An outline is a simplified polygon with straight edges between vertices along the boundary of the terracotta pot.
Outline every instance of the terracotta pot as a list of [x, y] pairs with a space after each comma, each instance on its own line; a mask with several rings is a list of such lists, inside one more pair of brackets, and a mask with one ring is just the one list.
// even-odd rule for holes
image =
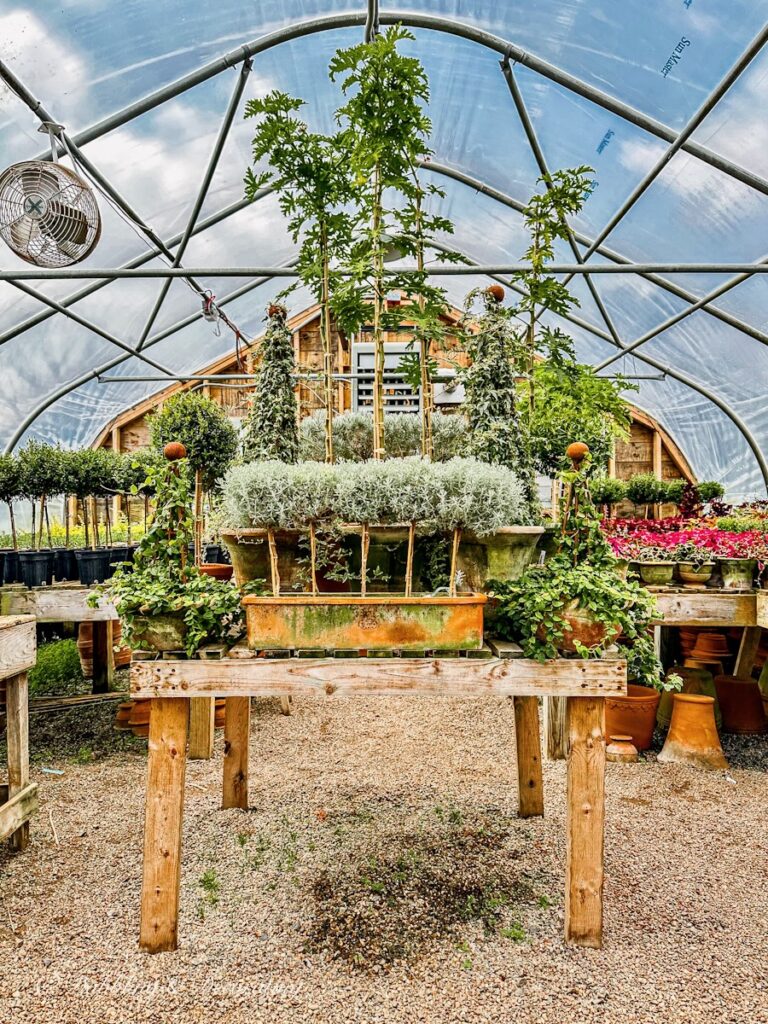
[[233, 573], [233, 565], [226, 563], [203, 563], [198, 567], [201, 573], [213, 578], [221, 580], [231, 580]]
[[[234, 573], [235, 582], [240, 586], [258, 579], [265, 581], [267, 587], [271, 588], [271, 581], [269, 551], [266, 529], [254, 528], [222, 532], [222, 540], [229, 553]], [[276, 530], [275, 535], [281, 591], [290, 591], [301, 578], [303, 566], [299, 564], [300, 553], [299, 544], [302, 534], [297, 530]]]
[[706, 583], [711, 579], [714, 569], [714, 563], [706, 563], [698, 568], [694, 563], [688, 562], [680, 562], [678, 565], [678, 575], [680, 580], [686, 585], [702, 585]]
[[649, 749], [652, 743], [657, 711], [660, 695], [658, 691], [652, 688], [629, 683], [627, 695], [615, 695], [605, 698], [605, 730], [607, 735], [628, 735], [639, 752]]
[[134, 703], [130, 700], [125, 702], [121, 702], [116, 713], [114, 725], [115, 730], [120, 731], [131, 731], [130, 718]]
[[225, 698], [215, 698], [215, 704], [214, 727], [218, 729], [220, 728], [224, 728], [225, 722], [226, 701]]
[[671, 584], [674, 576], [675, 563], [663, 561], [656, 562], [638, 562], [638, 569], [641, 579], [646, 585], [653, 586], [662, 586]]
[[482, 592], [491, 579], [506, 581], [518, 579], [533, 559], [538, 542], [544, 532], [544, 528], [537, 526], [502, 527], [492, 535], [479, 537], [468, 531], [462, 534], [457, 562], [457, 566], [462, 572], [470, 591]]
[[[565, 626], [562, 639], [557, 642], [557, 649], [562, 653], [577, 653], [576, 642], [590, 648], [605, 644], [609, 645], [619, 637], [622, 631], [621, 627], [614, 627], [613, 631], [609, 631], [607, 627], [595, 621], [593, 614], [579, 606], [578, 600], [574, 599], [565, 605], [560, 617]], [[544, 640], [548, 637], [546, 630], [542, 623], [537, 632], [538, 640]]]
[[758, 562], [754, 559], [719, 559], [719, 565], [722, 576], [724, 590], [752, 590]]
[[760, 734], [768, 731], [768, 724], [758, 683], [751, 679], [741, 679], [728, 675], [718, 675], [714, 681], [722, 713], [724, 732], [740, 734]]
[[722, 662], [709, 659], [701, 660], [690, 657], [684, 658], [684, 667], [688, 668], [705, 670], [711, 673], [713, 677], [720, 674], [724, 674], [724, 667]]
[[632, 741], [632, 737], [627, 735], [611, 735], [606, 746], [606, 760], [611, 762], [620, 763], [633, 763], [638, 761], [638, 751]]
[[[93, 673], [93, 622], [83, 622], [79, 624], [77, 646], [83, 673], [87, 678], [91, 678]], [[120, 669], [128, 667], [131, 661], [131, 649], [125, 646], [120, 645], [122, 634], [122, 623], [118, 620], [113, 622], [112, 629], [113, 644], [117, 648], [114, 653], [115, 668]]]
[[714, 632], [700, 631], [696, 643], [690, 654], [692, 658], [699, 660], [718, 660], [731, 655], [726, 636], [721, 632]]
[[698, 637], [698, 630], [694, 628], [689, 628], [681, 627], [678, 632], [681, 654], [685, 657], [691, 653]]
[[[705, 695], [711, 697], [715, 700], [714, 712], [716, 724], [719, 730], [723, 721], [717, 697], [712, 673], [703, 668], [690, 668], [675, 666], [668, 671], [667, 675], [674, 673], [680, 676], [683, 681], [682, 693]], [[672, 714], [674, 692], [662, 691], [657, 712], [657, 725], [664, 730], [668, 729]]]
[[722, 750], [714, 718], [714, 700], [708, 696], [687, 694], [674, 694], [672, 717], [665, 744], [657, 759], [663, 763], [685, 763], [712, 770], [723, 770], [728, 768], [728, 763]]

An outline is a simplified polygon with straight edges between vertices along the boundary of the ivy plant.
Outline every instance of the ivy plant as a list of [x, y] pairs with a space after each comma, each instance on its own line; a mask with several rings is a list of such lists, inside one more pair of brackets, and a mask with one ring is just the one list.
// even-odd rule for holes
[[140, 644], [144, 619], [162, 615], [177, 615], [185, 624], [185, 650], [191, 657], [204, 642], [235, 641], [241, 632], [243, 614], [238, 589], [229, 582], [215, 579], [203, 574], [196, 566], [187, 564], [188, 548], [193, 532], [193, 520], [191, 508], [191, 468], [186, 458], [172, 463], [167, 462], [151, 467], [146, 480], [135, 488], [154, 492], [156, 504], [152, 524], [141, 540], [132, 563], [119, 564], [112, 577], [89, 594], [89, 605], [96, 606], [101, 597], [107, 596], [114, 604], [121, 618], [123, 642], [134, 648]]

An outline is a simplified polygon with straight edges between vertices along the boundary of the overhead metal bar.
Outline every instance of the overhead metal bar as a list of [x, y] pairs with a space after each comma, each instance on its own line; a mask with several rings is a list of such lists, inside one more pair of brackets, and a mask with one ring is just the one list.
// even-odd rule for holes
[[[552, 185], [549, 180], [550, 172], [540, 143], [509, 61], [505, 59], [499, 63], [510, 92], [525, 134], [541, 174], [544, 179], [547, 190], [551, 190]], [[609, 332], [617, 343], [621, 342], [618, 333], [612, 320], [590, 275], [586, 273], [585, 281], [600, 314]], [[586, 260], [582, 256], [573, 234], [564, 216], [560, 219], [566, 232], [569, 246], [578, 264], [583, 264]]]
[[365, 42], [369, 44], [379, 33], [379, 5], [378, 0], [367, 0], [367, 15], [365, 23]]
[[[672, 316], [627, 345], [623, 353], [616, 354], [602, 362], [596, 369], [602, 369], [624, 355], [634, 351], [672, 326], [677, 324], [705, 305], [710, 300], [716, 298], [747, 280], [750, 275], [744, 275], [740, 274], [733, 278], [699, 299], [688, 308]], [[763, 256], [762, 265], [768, 268], [768, 256]]]
[[[73, 391], [95, 379], [131, 358], [128, 354], [114, 358], [62, 385], [43, 399], [21, 422], [6, 446], [5, 451], [10, 453], [29, 427], [53, 404]], [[148, 349], [202, 318], [202, 308], [159, 332], [146, 341], [144, 349]], [[217, 301], [217, 306], [221, 308], [265, 283], [269, 283], [270, 277], [262, 277], [240, 287]]]
[[137, 350], [111, 333], [76, 313], [64, 307], [55, 300], [21, 282], [11, 282], [14, 287], [52, 308], [54, 312], [58, 312], [101, 337], [115, 346], [127, 352], [129, 356], [136, 356], [150, 366], [167, 375], [172, 375], [174, 371], [155, 361], [145, 356]]
[[621, 221], [669, 163], [676, 153], [682, 149], [687, 141], [761, 50], [768, 39], [768, 23], [761, 29], [717, 85], [706, 98], [662, 156], [640, 181], [594, 240], [584, 255], [585, 260], [589, 258], [599, 245]]
[[[241, 100], [253, 63], [250, 58], [243, 62], [236, 84], [221, 123], [218, 134], [182, 236], [171, 265], [177, 269], [180, 265], [208, 192]], [[141, 332], [137, 346], [141, 350], [159, 314], [172, 282], [169, 278], [163, 284]]]
[[[380, 12], [379, 20], [383, 24], [402, 23], [411, 27], [445, 33], [466, 39], [506, 57], [605, 109], [657, 137], [671, 143], [677, 138], [678, 133], [670, 127], [507, 40], [471, 25], [438, 16], [406, 11]], [[276, 31], [242, 45], [188, 74], [134, 102], [73, 136], [76, 145], [84, 145], [125, 124], [144, 113], [204, 82], [246, 59], [280, 44], [316, 33], [364, 25], [368, 17], [367, 13], [347, 13], [310, 19]], [[681, 148], [737, 180], [768, 196], [768, 181], [750, 172], [689, 138]], [[49, 159], [50, 154], [43, 152], [36, 159]]]
[[[284, 266], [270, 267], [206, 267], [109, 268], [75, 267], [71, 266], [57, 269], [23, 268], [0, 271], [0, 280], [13, 281], [23, 280], [96, 279], [145, 279], [184, 278], [190, 274], [220, 277], [245, 278], [257, 276], [284, 277], [299, 277], [299, 271]], [[553, 263], [547, 265], [547, 273], [554, 275], [624, 275], [662, 273], [685, 274], [741, 274], [745, 281], [749, 276], [768, 274], [768, 264], [763, 262], [700, 263], [647, 262], [622, 264], [604, 263], [587, 264]], [[538, 269], [526, 263], [482, 265], [478, 270], [484, 274], [525, 274], [538, 273]], [[430, 276], [463, 276], [469, 273], [465, 266], [448, 264], [425, 268]], [[391, 271], [404, 275], [420, 273], [415, 267], [392, 267]]]
[[[225, 207], [196, 224], [192, 232], [193, 236], [224, 221], [258, 200], [274, 191], [271, 185], [256, 192], [254, 200], [242, 199]], [[0, 334], [0, 345], [22, 334], [53, 316], [56, 311], [45, 310], [28, 318], [6, 331]], [[101, 279], [61, 299], [59, 304], [67, 308], [110, 284], [109, 280]], [[160, 255], [160, 249], [154, 246], [121, 265], [121, 269], [130, 269], [140, 267]], [[166, 243], [170, 249], [178, 244], [183, 236], [183, 231], [168, 239]]]
[[[526, 205], [484, 182], [447, 165], [425, 159], [419, 163], [424, 168], [457, 181], [520, 213], [524, 212]], [[750, 336], [768, 346], [768, 334], [708, 301], [701, 308], [704, 312]], [[668, 279], [654, 274], [644, 273], [638, 275], [689, 303], [697, 303], [701, 297]], [[602, 244], [595, 251], [611, 260], [626, 265], [632, 265], [632, 260], [615, 250]], [[592, 244], [592, 238], [573, 228], [571, 232], [577, 241], [586, 246]], [[738, 283], [747, 278], [740, 278]]]

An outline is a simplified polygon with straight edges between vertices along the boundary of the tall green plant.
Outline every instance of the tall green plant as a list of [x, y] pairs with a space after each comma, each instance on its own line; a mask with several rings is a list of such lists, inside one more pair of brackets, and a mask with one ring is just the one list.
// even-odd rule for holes
[[[286, 312], [282, 306], [271, 306], [267, 327], [260, 349], [260, 360], [255, 372], [252, 404], [244, 424], [241, 444], [244, 457], [247, 461], [262, 460], [279, 460], [292, 463], [298, 459], [299, 442], [293, 374], [295, 367], [292, 335], [285, 322]], [[332, 461], [333, 450], [328, 445], [328, 423], [326, 417], [325, 446], [325, 460]]]
[[[442, 329], [440, 314], [448, 307], [444, 291], [431, 285], [424, 267], [424, 248], [435, 233], [452, 231], [449, 220], [428, 213], [424, 203], [428, 196], [442, 194], [435, 186], [423, 186], [415, 169], [421, 161], [430, 155], [431, 122], [424, 109], [429, 100], [428, 78], [419, 60], [399, 52], [399, 44], [414, 39], [410, 32], [397, 24], [368, 42], [338, 51], [330, 63], [331, 80], [339, 79], [346, 101], [336, 113], [344, 152], [348, 155], [360, 225], [340, 268], [345, 274], [333, 299], [340, 323], [348, 330], [356, 330], [371, 317], [374, 352], [373, 406], [374, 433], [374, 459], [381, 459], [385, 452], [384, 421], [384, 334], [399, 327], [403, 311], [388, 306], [387, 294], [398, 289], [414, 298], [414, 338], [419, 344], [423, 401], [427, 417], [430, 410], [428, 344]], [[416, 259], [417, 274], [404, 275], [386, 267], [386, 260], [393, 252]], [[430, 430], [424, 425], [422, 446], [424, 454], [431, 454]]]
[[352, 196], [351, 167], [345, 147], [345, 138], [340, 135], [325, 135], [310, 131], [306, 123], [295, 115], [305, 102], [275, 90], [264, 98], [248, 101], [245, 117], [260, 117], [252, 143], [252, 153], [254, 165], [267, 158], [270, 169], [259, 174], [248, 168], [245, 181], [247, 198], [253, 199], [264, 186], [270, 184], [278, 193], [280, 208], [288, 219], [288, 225], [294, 241], [301, 241], [297, 265], [300, 280], [311, 292], [320, 306], [320, 330], [323, 354], [323, 388], [326, 422], [326, 461], [333, 462], [333, 366], [331, 300], [336, 281], [332, 261], [348, 248], [353, 232], [354, 216], [350, 211]]
[[17, 457], [10, 453], [0, 455], [0, 501], [6, 502], [9, 512], [13, 549], [18, 550], [18, 539], [13, 502], [22, 496], [20, 467]]
[[35, 537], [35, 501], [39, 500], [40, 506], [39, 530], [35, 538], [35, 545], [38, 549], [41, 545], [44, 526], [48, 524], [48, 540], [51, 547], [50, 525], [47, 514], [47, 502], [50, 497], [63, 492], [63, 454], [60, 449], [31, 439], [20, 452], [18, 464], [20, 476], [20, 491], [32, 504], [33, 523], [32, 532]]

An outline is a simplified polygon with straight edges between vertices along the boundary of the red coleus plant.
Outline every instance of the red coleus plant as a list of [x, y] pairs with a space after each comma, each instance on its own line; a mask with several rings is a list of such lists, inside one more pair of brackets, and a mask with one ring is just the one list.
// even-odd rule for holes
[[604, 524], [611, 547], [618, 557], [641, 561], [656, 560], [676, 560], [680, 553], [689, 555], [692, 549], [702, 552], [709, 552], [712, 557], [724, 559], [756, 559], [763, 566], [768, 560], [768, 534], [755, 531], [732, 532], [724, 531], [708, 526], [696, 525], [681, 529], [679, 520], [675, 523], [676, 529], [655, 529], [661, 524], [668, 528], [671, 519], [656, 521], [642, 521], [643, 525], [638, 528], [638, 520], [609, 521]]

